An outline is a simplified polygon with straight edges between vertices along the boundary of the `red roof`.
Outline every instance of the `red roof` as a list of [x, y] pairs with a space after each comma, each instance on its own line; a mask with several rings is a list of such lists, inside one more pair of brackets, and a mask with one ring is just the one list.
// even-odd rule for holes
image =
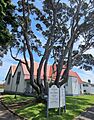
[[[69, 72], [69, 76], [71, 77], [75, 77], [79, 80], [78, 81], [80, 84], [83, 83], [83, 82], [80, 77], [77, 73], [71, 70]], [[64, 71], [65, 70], [62, 70], [62, 74]]]
[[5, 79], [6, 80], [10, 71], [11, 71], [12, 75], [13, 76], [15, 72], [17, 67], [15, 66], [17, 65], [14, 65], [10, 66], [10, 67], [6, 76]]
[[[25, 64], [21, 63], [24, 75], [24, 79], [27, 80], [31, 79], [30, 78], [30, 75], [27, 69]], [[34, 63], [34, 75], [35, 79], [37, 75], [37, 71], [39, 64], [40, 63], [34, 62]], [[47, 68], [47, 74], [48, 80], [50, 76], [49, 75], [50, 69], [50, 65], [48, 65]], [[41, 79], [43, 79], [44, 74], [43, 70], [43, 66], [41, 72]], [[28, 63], [30, 67], [30, 62], [28, 62]]]
[[[29, 80], [30, 79], [30, 75], [26, 67], [26, 65], [22, 63], [20, 64], [22, 65], [22, 69], [23, 69], [24, 77], [25, 80]], [[69, 71], [69, 76], [71, 76], [71, 77], [76, 77], [78, 79], [78, 81], [80, 84], [83, 83], [83, 82], [77, 73], [71, 70]], [[48, 79], [51, 79], [52, 73], [53, 73], [53, 69], [52, 69], [52, 66], [50, 65], [47, 66], [47, 77]], [[36, 62], [34, 62], [34, 76], [36, 78], [37, 75], [37, 69], [38, 69], [39, 63]], [[43, 79], [44, 76], [43, 66], [41, 71], [41, 79]], [[55, 80], [56, 77], [56, 72], [54, 73], [52, 79]], [[61, 75], [63, 74], [64, 71], [64, 69], [62, 70]], [[56, 70], [56, 66], [54, 66], [54, 68]], [[30, 67], [30, 62], [27, 63], [29, 64]], [[64, 67], [65, 68], [65, 67]]]
[[81, 84], [84, 83], [81, 79], [79, 75], [75, 72], [76, 77], [78, 78], [78, 82]]
[[[24, 79], [30, 79], [30, 75], [27, 69], [25, 64], [21, 63], [21, 64], [23, 71], [24, 75]], [[29, 61], [28, 64], [29, 66]]]
[[12, 75], [14, 75], [16, 69], [16, 65], [12, 65], [11, 67]]

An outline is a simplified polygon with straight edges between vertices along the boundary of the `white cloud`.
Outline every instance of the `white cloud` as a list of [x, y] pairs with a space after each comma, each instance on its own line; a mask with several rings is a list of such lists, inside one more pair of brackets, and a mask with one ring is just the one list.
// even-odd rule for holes
[[87, 50], [86, 53], [91, 54], [92, 54], [93, 58], [94, 56], [94, 48]]
[[17, 62], [12, 59], [8, 51], [8, 54], [4, 56], [3, 60], [2, 58], [3, 64], [4, 65], [0, 66], [0, 83], [2, 79], [3, 80], [4, 80], [9, 69], [10, 65], [17, 64]]
[[82, 69], [80, 69], [76, 67], [74, 67], [73, 70], [78, 73], [82, 80], [84, 81], [88, 81], [88, 79], [91, 80], [92, 83], [94, 83], [94, 67], [92, 71], [86, 71]]

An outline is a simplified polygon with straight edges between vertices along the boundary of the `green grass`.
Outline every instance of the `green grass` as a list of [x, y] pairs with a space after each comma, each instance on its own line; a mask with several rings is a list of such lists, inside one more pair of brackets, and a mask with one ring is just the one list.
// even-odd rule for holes
[[16, 95], [4, 95], [3, 100], [4, 103], [8, 105], [10, 104], [22, 102], [26, 100], [32, 99], [32, 97], [29, 97], [17, 95], [17, 98], [15, 100], [14, 96]]
[[[66, 113], [63, 113], [62, 111], [62, 115], [58, 115], [58, 110], [56, 109], [50, 109], [49, 112], [49, 117], [48, 119], [45, 117], [46, 113], [46, 106], [44, 104], [40, 103], [34, 103], [32, 106], [32, 103], [27, 105], [23, 106], [22, 107], [15, 110], [16, 112], [17, 113], [22, 116], [26, 118], [28, 118], [28, 120], [68, 120], [72, 120], [77, 116], [88, 107], [92, 106], [93, 104], [94, 106], [94, 96], [92, 95], [86, 95], [82, 96], [78, 96], [76, 97], [70, 96], [71, 97], [66, 97], [66, 109], [67, 107]], [[26, 97], [25, 98], [26, 100]]]

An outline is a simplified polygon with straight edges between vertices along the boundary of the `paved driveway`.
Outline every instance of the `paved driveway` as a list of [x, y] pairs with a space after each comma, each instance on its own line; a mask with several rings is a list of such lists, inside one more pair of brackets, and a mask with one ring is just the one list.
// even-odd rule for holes
[[74, 120], [94, 120], [94, 107], [90, 107], [92, 108], [88, 108], [85, 112], [80, 113], [82, 114], [80, 115]]
[[4, 108], [4, 107], [1, 103], [0, 101], [0, 120], [20, 120], [18, 117], [14, 115]]

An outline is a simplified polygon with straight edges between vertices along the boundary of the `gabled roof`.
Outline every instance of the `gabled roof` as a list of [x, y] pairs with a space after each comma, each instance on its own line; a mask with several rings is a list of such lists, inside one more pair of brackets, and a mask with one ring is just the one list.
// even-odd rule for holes
[[[27, 69], [25, 64], [21, 63], [24, 75], [24, 79], [27, 80], [31, 79], [30, 78], [30, 75]], [[80, 84], [83, 83], [83, 82], [77, 73], [71, 70], [69, 72], [69, 76], [71, 77], [75, 77], [79, 80], [78, 81]], [[53, 72], [52, 65], [47, 65], [47, 78], [50, 79]], [[34, 62], [34, 75], [35, 79], [37, 75], [37, 71], [39, 64], [38, 62]], [[42, 67], [41, 74], [41, 79], [43, 79], [44, 75], [43, 69]], [[56, 71], [53, 75], [52, 79], [55, 79], [56, 77]], [[61, 73], [61, 76], [63, 74], [65, 67], [62, 68], [64, 68]], [[30, 67], [30, 62], [28, 62], [28, 63]], [[54, 66], [54, 69], [56, 69], [56, 66]]]
[[[30, 79], [30, 75], [27, 69], [25, 64], [21, 63], [19, 64], [21, 64], [24, 76], [24, 79]], [[28, 63], [29, 65], [29, 62]]]
[[17, 66], [16, 65], [12, 65], [11, 67], [12, 75], [13, 76], [15, 72]]
[[13, 76], [16, 70], [17, 66], [15, 65], [11, 65], [6, 76], [5, 80], [6, 80], [10, 71], [11, 71], [12, 76]]
[[78, 78], [78, 82], [81, 84], [84, 83], [78, 74], [75, 72], [75, 76]]
[[[27, 69], [25, 64], [21, 63], [22, 69], [24, 74], [24, 78], [25, 80], [29, 80], [30, 79], [30, 75]], [[38, 62], [34, 62], [34, 78], [38, 77], [37, 76], [37, 71], [39, 64]], [[49, 80], [50, 75], [49, 77], [50, 68], [50, 65], [47, 65], [47, 77]], [[41, 79], [43, 79], [44, 75], [43, 68], [42, 66], [41, 75]], [[28, 62], [29, 67], [30, 66], [30, 62]]]
[[[20, 62], [19, 63], [17, 67], [14, 65], [11, 66], [9, 70], [10, 71], [11, 69], [12, 73], [12, 77], [13, 76], [18, 68], [19, 64], [22, 66], [23, 74], [24, 74], [24, 78], [25, 80], [29, 80], [30, 79], [30, 75], [26, 67], [26, 65]], [[77, 73], [71, 70], [69, 72], [69, 76], [71, 77], [75, 77], [79, 80], [78, 81], [80, 84], [83, 83], [83, 82]], [[52, 65], [47, 65], [47, 78], [50, 79], [52, 75], [53, 72]], [[38, 62], [34, 62], [34, 78], [38, 77], [37, 76], [37, 71], [39, 64]], [[41, 75], [41, 79], [45, 78], [44, 77], [44, 71], [42, 66]], [[53, 75], [52, 79], [55, 80], [56, 76], [56, 71]], [[63, 67], [61, 74], [62, 75], [64, 73], [65, 67]], [[28, 64], [30, 67], [30, 63], [28, 60]], [[55, 71], [56, 69], [56, 64], [54, 67]], [[8, 73], [9, 73], [9, 72], [8, 71]]]
[[[72, 70], [69, 70], [69, 76], [72, 77], [76, 77], [78, 81], [78, 83], [82, 84], [83, 82], [78, 74]], [[61, 71], [64, 72], [64, 71], [65, 70]]]
[[[78, 74], [72, 70], [69, 70], [69, 76], [72, 77], [76, 77], [78, 81], [78, 83], [82, 84], [83, 82]], [[61, 75], [63, 75], [65, 69], [65, 67], [63, 67], [64, 69], [62, 69]], [[50, 77], [52, 74], [52, 66], [50, 69]], [[53, 79], [57, 78], [56, 77], [56, 71], [54, 75], [53, 74]]]

